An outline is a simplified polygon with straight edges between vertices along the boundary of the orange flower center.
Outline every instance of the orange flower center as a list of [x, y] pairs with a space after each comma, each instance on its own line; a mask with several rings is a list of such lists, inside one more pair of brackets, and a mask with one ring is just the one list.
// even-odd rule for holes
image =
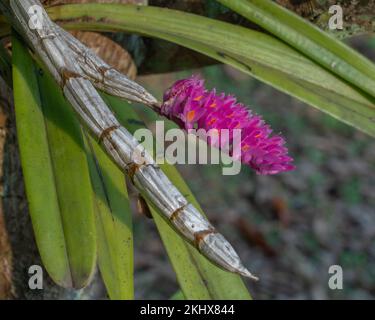
[[250, 148], [250, 146], [249, 145], [245, 145], [241, 148], [243, 152], [244, 150], [245, 152], [249, 150]]
[[195, 110], [192, 110], [188, 112], [187, 117], [188, 122], [194, 121], [193, 120], [195, 116]]
[[211, 125], [216, 122], [217, 119], [216, 118], [212, 118], [212, 119], [208, 121], [208, 125]]

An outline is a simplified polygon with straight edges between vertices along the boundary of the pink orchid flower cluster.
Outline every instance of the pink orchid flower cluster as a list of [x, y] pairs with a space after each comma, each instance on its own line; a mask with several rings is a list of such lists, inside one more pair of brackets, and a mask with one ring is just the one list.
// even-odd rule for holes
[[[207, 131], [211, 129], [216, 129], [220, 138], [220, 133], [222, 129], [229, 129], [229, 133], [235, 129], [241, 129], [241, 144], [240, 148], [235, 148], [241, 152], [234, 152], [234, 148], [228, 151], [231, 156], [254, 169], [259, 174], [275, 174], [292, 170], [296, 167], [292, 164], [293, 160], [288, 154], [284, 138], [279, 135], [275, 135], [271, 136], [272, 130], [259, 115], [253, 114], [247, 107], [242, 104], [237, 102], [235, 97], [223, 93], [217, 94], [215, 89], [210, 91], [205, 88], [203, 80], [196, 76], [190, 78], [177, 81], [165, 92], [160, 112], [163, 115], [177, 123], [180, 127], [187, 130], [192, 129], [203, 129]], [[220, 139], [209, 139], [207, 142], [220, 148]]]

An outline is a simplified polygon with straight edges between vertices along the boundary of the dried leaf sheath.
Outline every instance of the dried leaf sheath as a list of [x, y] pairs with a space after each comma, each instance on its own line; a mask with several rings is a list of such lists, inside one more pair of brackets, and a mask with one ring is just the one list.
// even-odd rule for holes
[[[117, 120], [95, 89], [92, 83], [87, 78], [93, 80], [95, 85], [111, 94], [117, 95], [130, 100], [144, 103], [151, 106], [155, 105], [156, 100], [141, 87], [112, 69], [103, 68], [104, 62], [86, 49], [85, 54], [91, 59], [78, 60], [80, 65], [77, 65], [77, 53], [73, 52], [64, 39], [56, 25], [49, 18], [43, 9], [43, 28], [31, 30], [28, 25], [30, 18], [28, 14], [29, 8], [34, 5], [42, 6], [38, 0], [19, 0], [0, 3], [0, 8], [11, 13], [12, 24], [23, 36], [33, 49], [38, 57], [42, 60], [63, 90], [65, 96], [71, 104], [85, 126], [98, 141], [119, 167], [131, 177], [134, 184], [141, 194], [151, 202], [175, 228], [182, 235], [197, 247], [200, 252], [213, 262], [225, 269], [251, 278], [255, 278], [242, 264], [237, 254], [231, 246], [198, 211], [173, 185], [156, 164], [148, 153], [144, 153], [144, 163], [137, 165], [135, 150], [139, 149], [139, 143]], [[88, 65], [88, 60], [92, 65]]]

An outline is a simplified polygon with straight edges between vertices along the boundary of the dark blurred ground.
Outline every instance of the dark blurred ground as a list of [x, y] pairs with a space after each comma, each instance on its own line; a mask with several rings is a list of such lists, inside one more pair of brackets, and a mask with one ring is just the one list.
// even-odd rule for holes
[[[205, 78], [208, 87], [235, 94], [241, 102], [245, 103], [265, 118], [273, 127], [275, 132], [282, 132], [297, 166], [294, 172], [273, 176], [258, 176], [244, 166], [238, 176], [222, 176], [220, 166], [179, 166], [181, 172], [210, 219], [235, 247], [246, 264], [261, 280], [257, 283], [247, 282], [250, 291], [255, 299], [362, 299], [375, 299], [375, 140], [368, 136], [296, 100], [228, 67], [216, 66], [195, 71]], [[174, 274], [163, 246], [152, 221], [138, 215], [135, 220], [136, 297], [142, 299], [169, 298], [178, 288]], [[163, 90], [176, 79], [186, 77], [192, 73], [183, 73], [144, 77], [138, 79], [160, 99]], [[339, 264], [344, 272], [344, 290], [332, 290], [328, 288], [329, 266]], [[353, 39], [351, 44], [375, 62], [375, 38]], [[156, 117], [145, 111], [151, 122]]]

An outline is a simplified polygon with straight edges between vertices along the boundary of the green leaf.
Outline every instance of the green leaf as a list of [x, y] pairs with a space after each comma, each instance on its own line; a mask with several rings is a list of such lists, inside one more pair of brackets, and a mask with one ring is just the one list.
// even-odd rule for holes
[[52, 18], [57, 19], [68, 28], [107, 31], [124, 31], [140, 33], [146, 35], [161, 38], [195, 50], [235, 67], [256, 78], [281, 90], [375, 137], [375, 108], [374, 99], [363, 93], [323, 67], [310, 60], [304, 55], [282, 42], [269, 35], [242, 27], [183, 12], [160, 8], [123, 5], [86, 4], [84, 5], [72, 5], [50, 8], [49, 12]]
[[[240, 276], [227, 272], [212, 264], [193, 247], [180, 237], [152, 206], [148, 205], [157, 227], [177, 276], [177, 279], [180, 285], [184, 295], [188, 299], [249, 299], [251, 298]], [[140, 121], [136, 113], [124, 102], [117, 98], [106, 95], [104, 97], [108, 104], [115, 113], [118, 120], [132, 133], [136, 130], [144, 127]], [[178, 172], [176, 168], [167, 164], [161, 165], [161, 167], [164, 172], [172, 182], [189, 201], [194, 205], [203, 213], [196, 200], [185, 182]]]
[[51, 78], [46, 74], [42, 74], [32, 60], [25, 47], [13, 36], [13, 73], [17, 131], [26, 189], [35, 236], [44, 266], [54, 281], [65, 287], [81, 288], [88, 284], [95, 268], [96, 251], [92, 193], [86, 156], [83, 147], [83, 142], [80, 127], [74, 115]]
[[247, 18], [300, 51], [332, 72], [340, 76], [360, 89], [375, 97], [375, 64], [351, 48], [294, 13], [269, 0], [239, 0], [235, 1], [227, 0], [216, 0], [219, 2]]
[[179, 290], [169, 298], [171, 299], [169, 300], [185, 300], [185, 297], [182, 291], [180, 290]]
[[110, 298], [118, 300], [123, 299], [134, 299], [133, 248], [132, 220], [129, 201], [125, 182], [125, 178], [123, 174], [92, 138], [87, 136], [86, 141], [90, 169], [93, 188], [95, 192], [96, 214], [97, 241], [98, 247], [98, 262], [101, 273]]
[[44, 71], [43, 75], [39, 72], [39, 86], [42, 99], [43, 111], [45, 118], [46, 128], [54, 174], [66, 244], [67, 244], [68, 255], [73, 281], [73, 286], [78, 289], [87, 285], [95, 269], [96, 257], [96, 252], [93, 195], [81, 127], [70, 105], [66, 101], [60, 89], [48, 73]]
[[17, 39], [13, 36], [12, 43], [14, 99], [18, 141], [28, 203], [36, 240], [43, 263], [48, 273], [55, 282], [65, 287], [71, 286], [72, 282], [63, 230], [54, 179], [54, 175], [50, 155], [44, 120], [42, 112], [37, 79], [33, 62], [27, 51]]

